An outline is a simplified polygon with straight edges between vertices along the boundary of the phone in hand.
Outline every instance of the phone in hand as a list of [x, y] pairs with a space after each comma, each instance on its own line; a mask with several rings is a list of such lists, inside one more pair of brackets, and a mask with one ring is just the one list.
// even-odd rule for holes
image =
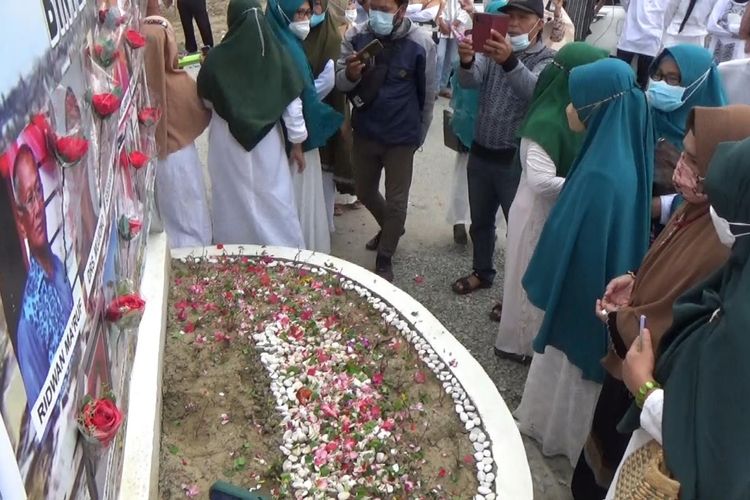
[[500, 14], [475, 13], [473, 20], [473, 28], [471, 32], [474, 52], [484, 53], [484, 46], [487, 40], [491, 38], [491, 31], [493, 30], [499, 33], [503, 37], [507, 35], [509, 20], [508, 15]]
[[357, 57], [361, 62], [366, 64], [382, 51], [384, 47], [381, 42], [377, 39], [373, 39], [370, 43], [357, 53]]

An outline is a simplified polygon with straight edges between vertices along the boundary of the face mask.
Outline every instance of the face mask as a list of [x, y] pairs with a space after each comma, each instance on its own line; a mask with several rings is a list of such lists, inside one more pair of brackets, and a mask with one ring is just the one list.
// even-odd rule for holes
[[664, 112], [670, 112], [676, 110], [684, 104], [683, 97], [685, 91], [685, 87], [677, 86], [672, 86], [663, 81], [656, 81], [651, 79], [648, 86], [646, 94], [649, 102], [655, 108]]
[[357, 10], [355, 9], [345, 10], [345, 16], [347, 21], [351, 23], [355, 22], [357, 18]]
[[585, 124], [581, 120], [575, 107], [570, 103], [566, 108], [566, 113], [569, 126], [572, 132], [579, 133], [583, 133], [585, 130]]
[[310, 21], [300, 21], [296, 22], [292, 22], [289, 24], [289, 28], [295, 36], [304, 41], [309, 34], [311, 29], [311, 25]]
[[394, 27], [394, 21], [395, 13], [387, 13], [374, 10], [370, 12], [369, 25], [374, 33], [381, 36], [386, 36], [391, 34]]
[[531, 32], [533, 32], [536, 27], [536, 23], [529, 33], [526, 33], [509, 37], [510, 42], [513, 52], [518, 52], [522, 51], [526, 49], [531, 45], [531, 41], [529, 36]]
[[736, 235], [732, 233], [731, 226], [735, 226], [750, 227], [750, 224], [744, 223], [731, 223], [718, 215], [712, 206], [710, 208], [710, 215], [715, 229], [721, 243], [729, 248], [732, 248], [735, 242], [736, 238], [744, 236], [750, 235], [750, 232], [741, 233]]
[[325, 19], [325, 12], [321, 13], [323, 14], [314, 14], [311, 16], [310, 23], [310, 27], [313, 28], [321, 24]]

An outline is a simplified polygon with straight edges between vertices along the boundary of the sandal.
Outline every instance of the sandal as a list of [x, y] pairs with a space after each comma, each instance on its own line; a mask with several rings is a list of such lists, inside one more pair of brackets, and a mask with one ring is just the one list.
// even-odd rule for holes
[[500, 322], [501, 320], [503, 306], [502, 302], [497, 302], [492, 308], [489, 314], [490, 319], [495, 322]]
[[[453, 292], [459, 295], [467, 295], [479, 289], [484, 289], [491, 288], [492, 284], [481, 279], [475, 272], [467, 276], [460, 278], [453, 283], [451, 289], [452, 287]], [[475, 285], [472, 285], [471, 280], [472, 276], [479, 283]]]
[[511, 353], [500, 350], [496, 347], [494, 347], [494, 353], [497, 358], [512, 361], [526, 366], [530, 365], [533, 357], [534, 356]]

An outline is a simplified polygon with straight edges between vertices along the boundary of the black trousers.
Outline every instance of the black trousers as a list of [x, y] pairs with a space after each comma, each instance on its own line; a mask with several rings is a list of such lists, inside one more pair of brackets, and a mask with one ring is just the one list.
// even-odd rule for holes
[[206, 0], [177, 0], [177, 7], [185, 38], [185, 48], [188, 53], [193, 53], [197, 52], [198, 48], [193, 25], [193, 19], [196, 22], [204, 45], [212, 47], [214, 43], [208, 13], [206, 7]]
[[640, 87], [645, 90], [648, 84], [649, 78], [649, 71], [654, 59], [654, 57], [635, 53], [618, 49], [617, 52], [617, 57], [630, 65], [635, 57], [638, 56], [637, 67], [637, 81]]
[[521, 172], [520, 164], [515, 163], [516, 150], [512, 149], [489, 154], [485, 149], [475, 143], [470, 154], [467, 169], [471, 219], [470, 234], [473, 246], [473, 270], [483, 282], [492, 284], [496, 273], [493, 263], [495, 246], [495, 224], [498, 208], [502, 209], [506, 221], [519, 184]]

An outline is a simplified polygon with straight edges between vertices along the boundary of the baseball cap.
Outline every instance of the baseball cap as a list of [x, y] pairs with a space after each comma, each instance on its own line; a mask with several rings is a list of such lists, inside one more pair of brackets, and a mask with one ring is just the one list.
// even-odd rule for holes
[[505, 6], [500, 9], [501, 12], [506, 12], [509, 10], [514, 8], [535, 14], [539, 17], [543, 19], [545, 10], [543, 0], [509, 0]]

